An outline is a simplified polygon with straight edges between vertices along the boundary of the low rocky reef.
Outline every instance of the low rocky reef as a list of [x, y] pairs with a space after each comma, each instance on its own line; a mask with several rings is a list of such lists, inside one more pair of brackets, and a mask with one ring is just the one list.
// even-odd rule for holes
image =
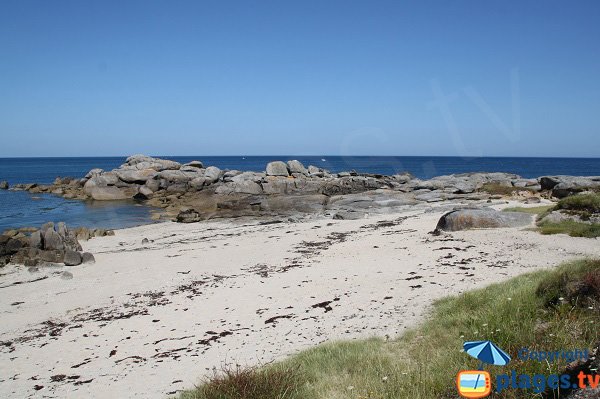
[[0, 237], [0, 266], [4, 266], [10, 263], [28, 266], [38, 266], [48, 264], [63, 264], [67, 266], [76, 266], [84, 263], [95, 263], [95, 258], [91, 253], [83, 252], [79, 240], [87, 240], [96, 236], [114, 235], [114, 231], [99, 229], [89, 229], [82, 227], [71, 230], [62, 222], [55, 224], [49, 221], [38, 229], [31, 227], [5, 231]]
[[218, 217], [285, 215], [300, 213], [325, 213], [341, 219], [362, 217], [369, 210], [450, 200], [481, 200], [500, 198], [505, 195], [519, 196], [535, 203], [542, 196], [560, 198], [582, 192], [600, 190], [600, 177], [546, 176], [535, 179], [526, 179], [514, 174], [504, 173], [472, 173], [441, 176], [426, 180], [418, 179], [406, 172], [389, 176], [353, 172], [333, 173], [313, 165], [306, 167], [297, 160], [269, 162], [263, 172], [224, 170], [195, 161], [184, 164], [169, 160], [134, 154], [119, 168], [109, 171], [94, 168], [82, 178], [58, 178], [52, 185], [26, 184], [13, 185], [10, 190], [26, 190], [33, 193], [50, 193], [73, 199], [105, 201], [135, 199], [165, 210], [167, 217], [180, 222], [193, 222]]

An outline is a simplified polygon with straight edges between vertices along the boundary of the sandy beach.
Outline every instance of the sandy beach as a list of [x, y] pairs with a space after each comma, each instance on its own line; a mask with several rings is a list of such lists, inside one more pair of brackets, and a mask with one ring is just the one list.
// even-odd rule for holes
[[[358, 220], [311, 219], [299, 222], [220, 221], [183, 224], [168, 222], [116, 231], [116, 236], [96, 238], [83, 243], [84, 249], [95, 254], [96, 264], [71, 267], [47, 267], [31, 273], [26, 267], [10, 265], [3, 269], [2, 295], [1, 364], [0, 396], [5, 397], [28, 397], [163, 398], [193, 385], [224, 364], [264, 364], [328, 340], [396, 336], [423, 319], [434, 299], [504, 280], [522, 273], [553, 266], [568, 259], [600, 255], [597, 239], [573, 238], [565, 235], [545, 236], [527, 229], [509, 228], [430, 234], [448, 204], [415, 206], [388, 215], [374, 215]], [[502, 202], [496, 208], [512, 205]]]

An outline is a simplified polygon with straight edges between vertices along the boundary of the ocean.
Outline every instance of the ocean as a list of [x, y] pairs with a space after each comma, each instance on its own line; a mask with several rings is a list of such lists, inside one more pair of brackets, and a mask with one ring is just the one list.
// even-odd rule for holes
[[[511, 172], [527, 178], [559, 174], [590, 176], [600, 175], [600, 158], [519, 158], [497, 157], [475, 158], [449, 157], [416, 157], [344, 156], [158, 156], [183, 163], [199, 159], [207, 166], [216, 166], [222, 169], [233, 169], [255, 171], [263, 171], [267, 163], [274, 160], [298, 159], [307, 166], [311, 164], [336, 172], [350, 170], [359, 172], [389, 175], [406, 171], [421, 179], [448, 174], [472, 172]], [[10, 228], [40, 225], [48, 221], [64, 221], [70, 226], [81, 226], [111, 228], [122, 228], [151, 223], [149, 208], [133, 201], [105, 202], [68, 200], [48, 194], [33, 194], [0, 190], [0, 231]], [[126, 157], [84, 157], [78, 158], [0, 158], [0, 181], [7, 180], [9, 184], [24, 183], [51, 183], [57, 176], [83, 177], [91, 168], [113, 169], [122, 164]]]

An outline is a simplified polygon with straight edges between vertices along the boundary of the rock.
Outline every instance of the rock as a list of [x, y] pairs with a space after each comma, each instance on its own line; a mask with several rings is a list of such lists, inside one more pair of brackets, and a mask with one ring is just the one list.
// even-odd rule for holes
[[61, 279], [68, 280], [74, 279], [73, 278], [73, 274], [69, 272], [65, 271], [61, 273]]
[[150, 190], [153, 192], [157, 192], [160, 188], [160, 180], [155, 178], [151, 178], [153, 179], [149, 179], [145, 182], [145, 186]]
[[44, 250], [39, 252], [38, 256], [40, 260], [50, 263], [64, 263], [65, 251], [61, 250]]
[[61, 250], [66, 249], [62, 238], [59, 233], [58, 233], [53, 229], [47, 229], [44, 234], [43, 240], [45, 244], [44, 245], [44, 249], [51, 250]]
[[133, 198], [134, 194], [130, 192], [120, 189], [114, 186], [107, 186], [105, 187], [95, 187], [89, 191], [90, 196], [95, 200], [104, 201], [119, 200], [123, 200]]
[[149, 244], [149, 242], [148, 238], [143, 238], [141, 242], [143, 245], [148, 244]]
[[135, 169], [117, 169], [114, 171], [118, 178], [122, 181], [128, 183], [144, 184], [148, 180], [153, 178], [159, 173], [155, 170], [150, 168], [141, 170]]
[[9, 183], [6, 181], [1, 181], [0, 184], [0, 189], [5, 190], [9, 189]]
[[88, 252], [84, 252], [82, 255], [82, 264], [93, 264], [95, 263], [95, 259], [94, 255]]
[[145, 155], [138, 154], [130, 156], [126, 159], [126, 163], [121, 166], [121, 168], [129, 166], [133, 166], [137, 169], [146, 169], [150, 168], [155, 170], [159, 172], [166, 170], [176, 170], [180, 168], [181, 164], [177, 162], [169, 160], [162, 159], [150, 157]]
[[138, 193], [135, 197], [135, 198], [142, 199], [149, 199], [153, 196], [154, 192], [149, 188], [145, 185], [144, 185], [140, 187]]
[[263, 190], [261, 186], [253, 181], [249, 180], [245, 180], [243, 181], [226, 183], [218, 187], [215, 191], [216, 194], [222, 194], [227, 195], [235, 193], [248, 194], [262, 194]]
[[104, 171], [103, 169], [95, 168], [91, 170], [85, 175], [84, 179], [88, 180], [93, 177], [101, 175]]
[[351, 211], [340, 211], [336, 213], [335, 213], [333, 217], [333, 219], [340, 220], [355, 220], [362, 219], [365, 217], [365, 213], [361, 212]]
[[81, 264], [82, 262], [82, 255], [78, 252], [70, 250], [66, 250], [65, 253], [64, 260], [64, 264], [67, 266], [76, 266]]
[[30, 242], [29, 246], [33, 248], [42, 249], [44, 248], [44, 243], [43, 236], [41, 231], [36, 231], [31, 234], [30, 239], [29, 237]]
[[300, 174], [301, 175], [308, 175], [308, 171], [300, 161], [296, 160], [289, 160], [287, 163], [287, 168], [292, 175]]
[[515, 227], [523, 227], [532, 224], [532, 215], [520, 212], [505, 212], [499, 211], [489, 208], [482, 208], [480, 209], [460, 209], [449, 212], [442, 216], [437, 225], [435, 230], [456, 231], [471, 229], [486, 228]]
[[40, 229], [41, 232], [44, 233], [49, 229], [55, 230], [54, 229], [54, 223], [52, 222], [47, 222], [42, 225]]
[[198, 212], [191, 208], [187, 208], [180, 211], [175, 220], [176, 221], [180, 223], [191, 223], [198, 222], [202, 220], [201, 216]]
[[23, 242], [20, 240], [16, 238], [11, 238], [5, 243], [3, 252], [8, 255], [13, 254], [20, 250], [20, 249], [24, 247]]
[[183, 165], [184, 167], [188, 167], [199, 168], [199, 169], [204, 168], [203, 162], [195, 160], [193, 161], [192, 161]]
[[600, 189], [600, 176], [592, 176], [586, 177], [558, 175], [560, 176], [543, 176], [538, 179], [542, 190], [552, 190], [552, 195], [558, 198], [562, 198], [582, 192], [587, 191], [595, 191]]
[[204, 186], [210, 184], [210, 180], [209, 182], [206, 177], [196, 177], [189, 182], [188, 185], [191, 189], [198, 190], [202, 190]]
[[222, 173], [222, 172], [219, 168], [214, 166], [209, 166], [211, 167], [206, 168], [204, 172], [204, 176], [209, 183], [210, 184], [211, 184], [217, 181], [220, 177]]
[[307, 170], [309, 175], [311, 176], [318, 177], [323, 177], [325, 173], [324, 174], [324, 170], [313, 165], [309, 165]]
[[280, 161], [275, 161], [268, 163], [266, 167], [266, 174], [269, 176], [289, 176], [289, 174], [287, 166], [284, 162]]

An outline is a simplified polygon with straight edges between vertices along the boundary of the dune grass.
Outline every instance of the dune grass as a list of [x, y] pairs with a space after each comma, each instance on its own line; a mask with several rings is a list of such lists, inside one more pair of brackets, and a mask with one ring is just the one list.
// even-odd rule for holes
[[562, 199], [557, 203], [556, 209], [561, 209], [587, 213], [590, 214], [596, 213], [600, 213], [600, 194], [596, 193], [591, 194], [582, 194], [570, 196]]
[[[394, 340], [372, 339], [324, 344], [298, 354], [285, 361], [259, 369], [251, 369], [247, 377], [256, 380], [242, 385], [264, 385], [256, 394], [240, 390], [238, 379], [227, 374], [208, 380], [205, 385], [182, 394], [179, 399], [413, 399], [456, 398], [455, 379], [458, 370], [478, 368], [478, 361], [462, 352], [462, 342], [472, 340], [491, 340], [512, 355], [513, 359], [507, 367], [487, 366], [489, 372], [536, 374], [562, 373], [565, 361], [546, 363], [518, 360], [516, 354], [521, 347], [528, 347], [532, 350], [551, 350], [589, 348], [600, 339], [599, 328], [600, 260], [583, 260], [562, 265], [554, 270], [531, 273], [482, 289], [443, 299], [435, 303], [432, 313], [427, 321], [419, 327]], [[524, 390], [506, 390], [490, 397], [507, 399], [533, 397], [533, 392]], [[584, 303], [579, 294], [569, 289], [590, 281], [597, 287], [581, 291], [590, 297]], [[289, 373], [288, 382], [281, 384], [282, 374]]]
[[558, 234], [567, 234], [572, 237], [582, 237], [591, 238], [600, 237], [600, 224], [590, 224], [567, 220], [568, 221], [554, 222], [545, 222], [539, 223], [537, 229], [540, 233], [545, 235]]
[[542, 215], [546, 213], [554, 208], [554, 205], [542, 205], [544, 206], [528, 207], [511, 207], [503, 209], [503, 211], [508, 212], [519, 212], [532, 214], [537, 215]]

